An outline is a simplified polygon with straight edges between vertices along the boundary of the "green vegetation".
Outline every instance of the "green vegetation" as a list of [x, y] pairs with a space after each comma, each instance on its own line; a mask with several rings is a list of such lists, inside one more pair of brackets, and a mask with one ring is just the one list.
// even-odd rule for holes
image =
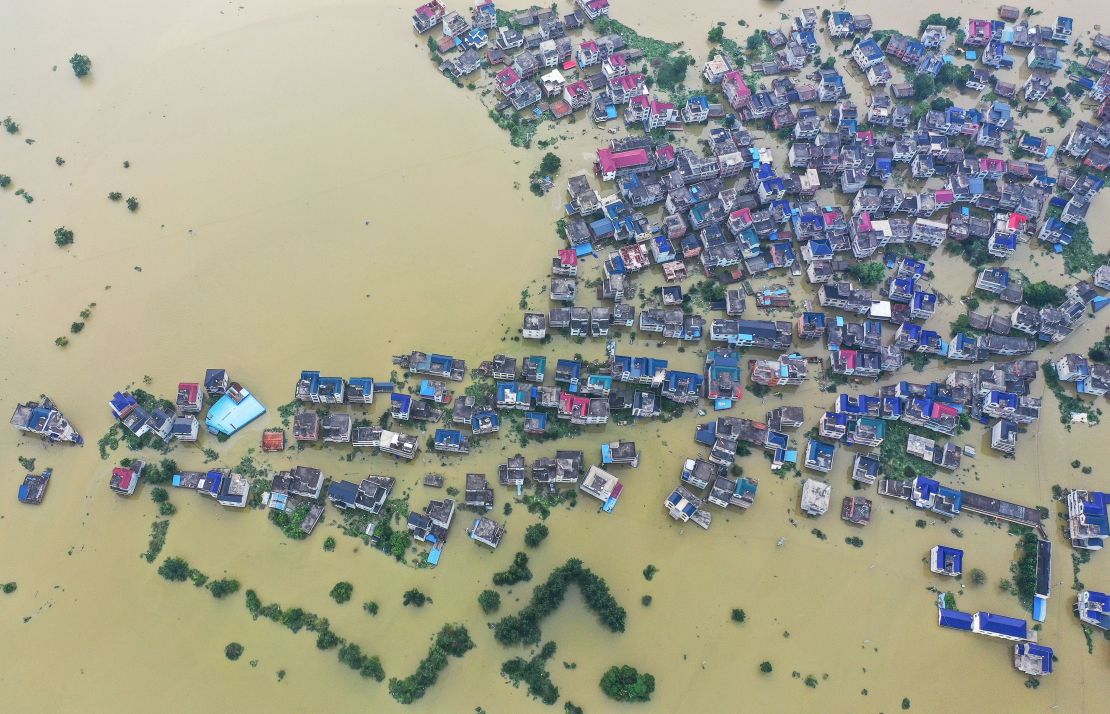
[[684, 82], [688, 68], [694, 62], [693, 58], [680, 54], [663, 59], [656, 72], [656, 83], [661, 90], [672, 91]]
[[763, 661], [760, 665], [760, 671], [765, 674], [770, 674], [773, 670], [773, 665], [768, 661]]
[[151, 491], [152, 500], [156, 503], [162, 503], [168, 501], [169, 495], [166, 489], [159, 486], [153, 488]]
[[1084, 271], [1092, 273], [1110, 260], [1110, 255], [1103, 253], [1095, 253], [1086, 222], [1074, 226], [1072, 241], [1064, 248], [1063, 255], [1065, 270], [1069, 275]]
[[58, 228], [54, 232], [54, 242], [59, 247], [64, 247], [73, 244], [74, 240], [74, 232], [63, 226]]
[[478, 602], [483, 612], [488, 615], [493, 613], [499, 610], [501, 603], [501, 597], [499, 593], [488, 589], [481, 592], [478, 598]]
[[746, 614], [744, 610], [740, 608], [733, 608], [730, 616], [732, 621], [738, 623], [744, 623], [746, 620]]
[[385, 675], [378, 656], [365, 656], [358, 644], [346, 643], [338, 650], [338, 660], [357, 672], [364, 678], [371, 678], [379, 682], [383, 681]]
[[419, 608], [430, 602], [430, 599], [418, 589], [414, 588], [407, 591], [403, 594], [403, 606], [411, 606]]
[[717, 43], [721, 43], [724, 38], [724, 29], [723, 24], [717, 24], [708, 31], [707, 38], [709, 42]]
[[893, 479], [910, 479], [917, 475], [930, 476], [936, 473], [936, 466], [931, 463], [905, 453], [908, 435], [912, 433], [927, 436], [931, 433], [921, 427], [914, 426], [898, 421], [888, 421], [886, 435], [880, 447], [880, 459], [883, 464], [884, 476]]
[[923, 33], [928, 26], [935, 25], [939, 25], [943, 26], [950, 32], [954, 32], [961, 27], [961, 17], [947, 17], [943, 16], [938, 13], [933, 13], [920, 21], [918, 34]]
[[652, 581], [655, 575], [658, 571], [658, 568], [652, 564], [648, 564], [643, 570], [642, 573], [644, 578], [648, 581]]
[[532, 573], [528, 567], [528, 557], [524, 552], [519, 552], [514, 555], [512, 563], [509, 568], [504, 571], [494, 573], [493, 578], [494, 585], [501, 586], [510, 586], [522, 582], [530, 581], [532, 578]]
[[903, 698], [901, 705], [902, 710], [908, 710], [911, 706], [911, 702], [909, 698]]
[[55, 339], [55, 345], [59, 347], [67, 347], [69, 342], [67, 337], [61, 336]]
[[304, 540], [308, 534], [301, 528], [301, 524], [307, 516], [311, 508], [311, 504], [303, 501], [291, 510], [280, 511], [275, 509], [270, 509], [268, 513], [269, 521], [278, 527], [286, 537], [292, 540]]
[[540, 164], [539, 170], [543, 175], [552, 176], [559, 172], [561, 165], [561, 159], [553, 153], [547, 152], [543, 157]]
[[863, 546], [864, 542], [862, 539], [856, 536], [845, 537], [845, 543], [854, 547], [859, 548]]
[[946, 592], [943, 597], [944, 599], [944, 608], [951, 610], [958, 610], [956, 596], [950, 592]]
[[858, 280], [861, 285], [868, 287], [876, 285], [882, 281], [885, 275], [885, 270], [884, 265], [880, 262], [874, 261], [870, 262], [854, 263], [851, 267], [849, 272]]
[[169, 520], [155, 520], [151, 526], [150, 538], [147, 551], [140, 555], [149, 563], [154, 562], [163, 549], [169, 525]]
[[89, 74], [92, 64], [91, 60], [87, 55], [76, 53], [68, 60], [71, 66], [75, 75], [79, 78], [83, 78]]
[[526, 528], [524, 540], [527, 547], [537, 548], [549, 535], [549, 529], [544, 523], [537, 523], [531, 525]]
[[645, 607], [650, 606], [653, 601], [653, 597], [650, 595], [644, 595], [641, 599], [641, 604]]
[[648, 702], [655, 688], [655, 680], [651, 674], [638, 672], [635, 668], [627, 665], [622, 666], [614, 666], [605, 672], [600, 681], [600, 686], [603, 692], [610, 698], [618, 701], [637, 702]]
[[914, 96], [917, 100], [923, 100], [927, 99], [935, 94], [936, 90], [934, 78], [928, 74], [916, 74], [912, 81]]
[[620, 35], [626, 42], [629, 47], [641, 50], [648, 60], [665, 58], [680, 48], [681, 43], [670, 43], [641, 35], [631, 28], [615, 20], [604, 16], [593, 22], [594, 30], [600, 35], [614, 33]]
[[1036, 565], [1038, 546], [1038, 538], [1032, 531], [1023, 533], [1018, 544], [1019, 558], [1011, 563], [1014, 591], [1022, 605], [1028, 609], [1032, 606], [1036, 589]]
[[14, 593], [17, 589], [17, 583], [14, 581], [10, 581], [3, 584], [2, 588], [3, 594], [10, 594]]
[[238, 660], [244, 651], [244, 646], [236, 642], [230, 642], [225, 648], [224, 652], [227, 659], [233, 661]]
[[7, 133], [14, 135], [20, 131], [20, 125], [8, 115], [3, 121], [2, 124]]
[[427, 655], [420, 663], [415, 673], [403, 679], [391, 678], [388, 685], [390, 694], [400, 703], [409, 704], [423, 697], [429, 688], [435, 684], [439, 674], [449, 663], [449, 656], [460, 658], [475, 646], [465, 626], [447, 624], [441, 629]]
[[1073, 413], [1079, 413], [1086, 414], [1089, 421], [1093, 423], [1099, 423], [1099, 414], [1097, 409], [1082, 399], [1067, 392], [1059, 380], [1056, 368], [1050, 361], [1045, 361], [1042, 366], [1046, 387], [1053, 393], [1056, 398], [1060, 415], [1060, 420], [1069, 430]]
[[377, 616], [379, 609], [379, 604], [375, 601], [372, 601], [364, 603], [363, 608], [365, 612], [372, 616]]
[[338, 604], [344, 604], [350, 600], [353, 592], [353, 586], [350, 582], [344, 581], [340, 581], [335, 584], [328, 595]]
[[126, 200], [126, 204], [129, 211], [134, 212], [138, 210], [140, 204], [138, 200], [134, 197], [128, 197]]
[[214, 598], [220, 599], [238, 592], [240, 588], [240, 584], [238, 580], [229, 578], [223, 578], [209, 583], [208, 588]]
[[0, 174], [0, 189], [4, 189], [8, 187], [11, 183], [11, 179], [9, 175]]
[[545, 643], [537, 655], [527, 661], [519, 657], [503, 662], [501, 669], [502, 673], [518, 686], [522, 679], [527, 685], [527, 690], [529, 695], [540, 699], [544, 704], [551, 705], [559, 699], [559, 690], [552, 682], [546, 668], [546, 664], [556, 652], [556, 644], [552, 641]]
[[329, 552], [334, 551], [336, 547], [336, 541], [334, 537], [328, 536], [325, 540], [323, 546], [323, 551]]
[[21, 467], [30, 472], [34, 470], [36, 461], [36, 459], [32, 457], [19, 456], [18, 461]]
[[1024, 302], [1035, 308], [1040, 308], [1048, 306], [1056, 306], [1063, 302], [1066, 296], [1064, 289], [1046, 282], [1042, 280], [1036, 283], [1026, 282], [1024, 286]]
[[118, 192], [110, 192], [108, 195], [109, 200], [116, 202], [122, 200], [122, 193]]
[[529, 148], [533, 138], [538, 128], [537, 122], [530, 119], [523, 119], [513, 111], [506, 114], [500, 114], [493, 110], [489, 110], [489, 116], [498, 126], [510, 132], [510, 141], [511, 145], [523, 148]]
[[623, 632], [625, 628], [626, 612], [612, 595], [606, 582], [583, 565], [580, 560], [570, 559], [563, 565], [553, 570], [546, 582], [536, 586], [529, 602], [518, 614], [506, 616], [497, 622], [494, 627], [495, 638], [504, 646], [538, 643], [541, 639], [540, 622], [555, 611], [562, 603], [569, 586], [573, 583], [578, 585], [582, 593], [586, 606], [597, 615], [602, 625], [613, 632]]
[[1104, 364], [1110, 361], [1110, 337], [1106, 337], [1095, 343], [1088, 351], [1088, 356], [1091, 361]]
[[190, 567], [188, 563], [185, 559], [178, 557], [171, 557], [166, 559], [158, 569], [158, 574], [162, 576], [163, 578], [172, 582], [182, 582], [186, 580], [190, 577]]
[[981, 569], [973, 568], [970, 572], [970, 578], [972, 583], [977, 586], [983, 585], [986, 581], [986, 574]]

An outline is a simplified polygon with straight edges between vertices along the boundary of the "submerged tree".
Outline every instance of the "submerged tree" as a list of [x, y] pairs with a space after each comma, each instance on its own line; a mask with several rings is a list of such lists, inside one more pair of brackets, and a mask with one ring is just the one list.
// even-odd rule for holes
[[92, 64], [91, 60], [87, 55], [76, 53], [69, 60], [75, 74], [79, 78], [87, 76], [91, 69]]

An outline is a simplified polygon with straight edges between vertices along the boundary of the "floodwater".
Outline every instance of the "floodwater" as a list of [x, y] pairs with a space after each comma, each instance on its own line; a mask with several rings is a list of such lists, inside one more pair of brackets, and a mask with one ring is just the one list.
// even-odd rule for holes
[[[540, 310], [561, 195], [535, 199], [525, 186], [541, 152], [513, 149], [473, 94], [442, 80], [411, 30], [408, 6], [385, 2], [329, 3], [63, 3], [50, 0], [7, 9], [1, 29], [0, 111], [23, 124], [19, 136], [0, 136], [0, 170], [15, 180], [0, 196], [1, 410], [46, 391], [92, 443], [112, 422], [105, 403], [114, 390], [149, 378], [148, 390], [170, 397], [178, 381], [199, 379], [207, 367], [224, 367], [271, 408], [270, 414], [228, 442], [178, 447], [172, 457], [184, 468], [202, 468], [201, 447], [214, 448], [228, 467], [247, 454], [289, 398], [299, 369], [388, 378], [391, 355], [417, 349], [450, 352], [474, 365], [496, 352], [535, 353], [533, 345], [514, 344], [522, 289]], [[646, 711], [895, 711], [907, 697], [916, 711], [1101, 711], [1107, 698], [1107, 644], [1098, 638], [1091, 656], [1073, 614], [1069, 549], [1055, 527], [1054, 594], [1040, 639], [1057, 650], [1057, 672], [1032, 691], [1013, 668], [1008, 644], [937, 628], [933, 587], [952, 586], [927, 572], [922, 559], [937, 542], [961, 546], [990, 583], [960, 592], [960, 608], [1022, 615], [1017, 600], [996, 588], [1013, 555], [1015, 538], [972, 517], [947, 525], [876, 497], [873, 523], [858, 533], [835, 517], [840, 498], [849, 493], [849, 454], [841, 450], [832, 474], [834, 511], [813, 524], [796, 513], [800, 479], [774, 477], [758, 453], [739, 461], [761, 484], [751, 512], [716, 512], [711, 531], [673, 524], [660, 507], [686, 457], [696, 455], [690, 416], [676, 421], [597, 431], [558, 445], [596, 456], [599, 443], [629, 436], [644, 450], [641, 468], [620, 473], [627, 487], [613, 515], [599, 514], [587, 497], [548, 518], [552, 537], [530, 556], [537, 581], [572, 555], [604, 576], [629, 614], [626, 634], [604, 632], [574, 592], [542, 629], [559, 646], [549, 670], [563, 697], [593, 712], [613, 709], [596, 684], [608, 665], [626, 662], [656, 675], [658, 689]], [[7, 711], [188, 711], [204, 708], [297, 711], [400, 711], [384, 686], [362, 679], [314, 647], [312, 636], [249, 617], [240, 595], [221, 602], [186, 584], [168, 584], [141, 558], [157, 508], [143, 490], [127, 501], [110, 494], [97, 449], [49, 447], [5, 430], [0, 447], [8, 471], [0, 504], [0, 579], [20, 586], [0, 601], [0, 688]], [[176, 506], [163, 555], [180, 555], [214, 578], [226, 573], [269, 600], [328, 616], [337, 632], [381, 657], [388, 676], [409, 675], [443, 622], [464, 622], [479, 646], [447, 669], [415, 710], [454, 712], [551, 711], [499, 677], [500, 662], [520, 653], [495, 643], [475, 598], [519, 548], [532, 515], [517, 504], [503, 546], [493, 554], [465, 539], [463, 514], [435, 571], [404, 567], [334, 530], [332, 514], [308, 541], [287, 542], [259, 511], [232, 512], [190, 494], [171, 493]], [[959, 438], [981, 454], [944, 480], [1031, 505], [1049, 505], [1052, 484], [1106, 488], [1104, 426], [1063, 430], [1048, 392], [1043, 418], [1023, 436], [1016, 462], [990, 456], [981, 427]], [[505, 434], [462, 460], [423, 456], [411, 465], [319, 447], [256, 460], [275, 469], [297, 463], [321, 467], [332, 479], [393, 474], [416, 508], [440, 493], [418, 485], [426, 471], [441, 471], [459, 488], [467, 470], [496, 477], [496, 463], [518, 451]], [[720, 18], [768, 27], [801, 3], [728, 3], [713, 0], [678, 11], [672, 3], [618, 2], [613, 14], [643, 31], [703, 51], [705, 30]], [[539, 138], [558, 136], [565, 177], [606, 137], [583, 122], [542, 131]], [[47, 501], [37, 509], [16, 504], [17, 455], [56, 471]], [[747, 397], [730, 413], [758, 418], [778, 402], [804, 405], [811, 422], [832, 399], [811, 384], [780, 400]], [[937, 253], [935, 286], [954, 298], [968, 290], [972, 270]], [[704, 353], [640, 341], [622, 351], [663, 353], [678, 368], [697, 369]], [[1062, 281], [1059, 261], [1022, 248], [1012, 261], [1033, 275]], [[902, 7], [870, 2], [851, 6], [874, 15], [876, 27], [911, 27]], [[1102, 314], [1050, 353], [1084, 350], [1107, 329]], [[603, 345], [557, 339], [541, 349], [553, 356], [601, 357]], [[993, 4], [944, 2], [929, 7], [948, 14], [993, 16]], [[51, 344], [90, 302], [94, 315], [64, 350]], [[1097, 553], [1081, 578], [1096, 590], [1110, 588], [1110, 571]], [[65, 61], [76, 50], [93, 57], [92, 77], [78, 83]], [[1083, 29], [1100, 19], [1095, 2], [1068, 3]], [[420, 610], [401, 607], [401, 594], [415, 586], [435, 601]], [[341, 579], [355, 584], [353, 601], [339, 607], [326, 594]], [[532, 591], [518, 586], [505, 596], [501, 613], [514, 612]], [[76, 244], [62, 251], [50, 239], [61, 224], [75, 230]], [[135, 214], [104, 198], [110, 190], [140, 198]], [[230, 640], [247, 647], [236, 664], [221, 653]], [[943, 334], [958, 308], [949, 305], [933, 322]], [[555, 449], [551, 442], [524, 450], [530, 461]], [[1094, 466], [1089, 477], [1067, 466], [1073, 458]], [[941, 377], [947, 370], [934, 364], [913, 380]], [[373, 619], [358, 604], [371, 599], [382, 606]], [[748, 613], [742, 626], [728, 621], [734, 606]], [[339, 538], [335, 553], [321, 550], [327, 534]], [[660, 570], [650, 583], [640, 573], [649, 562]], [[31, 205], [12, 195], [17, 187], [35, 195]], [[495, 515], [512, 494], [499, 488]]]

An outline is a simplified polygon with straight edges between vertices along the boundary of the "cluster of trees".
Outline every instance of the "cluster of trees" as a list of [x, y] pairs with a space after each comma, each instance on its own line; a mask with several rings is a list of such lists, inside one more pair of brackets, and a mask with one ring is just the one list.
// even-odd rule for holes
[[483, 590], [478, 597], [478, 602], [483, 612], [488, 615], [499, 610], [501, 602], [501, 597], [498, 592], [491, 590]]
[[538, 654], [534, 657], [528, 660], [519, 657], [503, 662], [501, 669], [502, 674], [508, 677], [516, 685], [522, 680], [527, 684], [527, 690], [529, 695], [539, 698], [544, 704], [551, 705], [555, 703], [559, 697], [558, 687], [554, 685], [546, 668], [546, 664], [556, 652], [556, 644], [552, 641], [545, 643]]
[[1038, 538], [1034, 533], [1028, 532], [1021, 536], [1019, 543], [1020, 558], [1011, 564], [1011, 569], [1016, 595], [1024, 606], [1028, 607], [1032, 606], [1036, 590], [1036, 568], [1038, 544]]
[[648, 701], [655, 688], [655, 681], [653, 675], [646, 673], [640, 673], [635, 668], [628, 665], [614, 666], [605, 672], [600, 681], [600, 687], [606, 695], [617, 701], [644, 702]]
[[527, 546], [533, 548], [537, 547], [549, 536], [549, 529], [544, 523], [537, 523], [527, 527], [525, 533], [524, 541]]
[[338, 649], [338, 660], [357, 672], [364, 678], [371, 678], [379, 682], [383, 681], [385, 674], [379, 658], [375, 656], [368, 656], [363, 653], [359, 645], [352, 643], [347, 643]]
[[237, 579], [229, 578], [222, 578], [209, 583], [208, 588], [212, 595], [217, 599], [221, 599], [229, 595], [236, 593], [240, 588], [240, 584]]
[[617, 602], [604, 579], [593, 573], [577, 559], [571, 559], [551, 572], [546, 582], [536, 586], [529, 603], [517, 614], [504, 617], [495, 624], [494, 630], [495, 638], [503, 645], [532, 644], [540, 642], [541, 634], [539, 624], [543, 619], [553, 613], [562, 603], [569, 586], [573, 583], [578, 585], [588, 608], [596, 614], [603, 625], [612, 632], [624, 632], [627, 613]]
[[278, 603], [264, 604], [253, 589], [248, 589], [245, 593], [246, 605], [253, 618], [257, 619], [261, 616], [283, 625], [295, 633], [303, 629], [317, 634], [316, 645], [319, 650], [327, 650], [339, 647], [338, 656], [340, 662], [359, 672], [362, 677], [371, 678], [379, 682], [384, 680], [385, 674], [378, 656], [367, 656], [357, 644], [350, 643], [331, 630], [329, 619], [300, 608], [283, 609]]
[[862, 285], [868, 287], [876, 285], [882, 281], [885, 275], [885, 268], [881, 262], [873, 261], [856, 263], [850, 267], [849, 271], [858, 281]]
[[439, 674], [449, 663], [449, 656], [460, 658], [475, 646], [465, 626], [461, 625], [445, 624], [437, 635], [433, 644], [425, 658], [420, 662], [415, 673], [403, 679], [391, 678], [388, 686], [390, 694], [400, 703], [409, 704], [423, 697], [428, 689], [436, 683]]
[[1066, 296], [1064, 289], [1046, 282], [1043, 280], [1035, 283], [1029, 282], [1024, 285], [1023, 301], [1033, 307], [1038, 308], [1048, 306], [1056, 306], [1063, 302]]
[[671, 91], [684, 82], [688, 68], [694, 63], [694, 59], [686, 55], [678, 55], [664, 58], [656, 71], [656, 83], [661, 90]]
[[238, 660], [244, 651], [244, 647], [239, 643], [235, 642], [230, 642], [225, 648], [225, 655], [227, 659], [233, 661]]
[[528, 566], [528, 558], [526, 554], [522, 552], [518, 552], [514, 556], [512, 563], [509, 568], [504, 571], [494, 573], [493, 578], [494, 585], [501, 586], [510, 586], [522, 582], [530, 581], [533, 575]]
[[412, 588], [403, 594], [403, 606], [423, 607], [427, 603], [431, 601], [423, 592], [416, 588]]
[[87, 55], [76, 53], [68, 60], [75, 74], [78, 78], [82, 78], [88, 75], [91, 70], [92, 63], [90, 58]]
[[335, 584], [329, 593], [330, 597], [339, 604], [347, 603], [351, 598], [353, 591], [353, 586], [350, 582], [344, 581], [340, 581]]
[[59, 247], [64, 247], [73, 244], [74, 240], [74, 232], [64, 226], [57, 228], [54, 232], [54, 238], [55, 244]]

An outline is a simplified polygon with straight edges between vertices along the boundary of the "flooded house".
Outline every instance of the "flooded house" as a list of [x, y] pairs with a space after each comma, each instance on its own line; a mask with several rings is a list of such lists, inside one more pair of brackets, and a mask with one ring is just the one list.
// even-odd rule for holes
[[469, 454], [470, 446], [468, 437], [458, 430], [450, 429], [436, 429], [433, 439], [433, 447], [436, 451], [450, 453]]
[[524, 485], [527, 479], [527, 462], [524, 456], [517, 454], [498, 466], [499, 484], [506, 486], [519, 487]]
[[347, 402], [351, 404], [361, 404], [368, 405], [373, 403], [374, 395], [378, 390], [378, 386], [392, 390], [392, 384], [376, 385], [372, 378], [362, 377], [352, 377], [347, 380], [345, 394]]
[[810, 439], [807, 446], [804, 464], [807, 468], [826, 473], [831, 471], [835, 454], [836, 448], [835, 444], [826, 442], [816, 439]]
[[1033, 642], [1020, 642], [1014, 645], [1014, 666], [1018, 671], [1031, 676], [1044, 676], [1052, 673], [1056, 658], [1051, 647]]
[[602, 502], [608, 510], [613, 510], [609, 502], [615, 503], [623, 488], [618, 479], [614, 476], [596, 466], [591, 466], [588, 472], [579, 485], [580, 490]]
[[298, 496], [308, 499], [315, 499], [319, 497], [324, 483], [324, 475], [321, 470], [315, 468], [302, 466], [295, 466], [291, 470], [278, 472], [273, 479], [270, 487], [271, 493], [281, 493]]
[[758, 488], [758, 481], [747, 477], [734, 478], [721, 473], [711, 485], [707, 498], [709, 502], [724, 508], [735, 506], [743, 510], [747, 510], [754, 504]]
[[294, 415], [293, 422], [293, 431], [294, 439], [299, 442], [312, 442], [317, 441], [320, 437], [321, 418], [314, 412], [301, 412]]
[[471, 419], [471, 426], [473, 435], [484, 435], [496, 433], [500, 430], [501, 422], [501, 418], [496, 412], [489, 410], [482, 410], [474, 413]]
[[322, 437], [324, 442], [339, 443], [348, 443], [351, 438], [353, 426], [353, 421], [351, 415], [346, 413], [332, 413], [324, 416], [321, 422]]
[[963, 551], [959, 549], [940, 545], [931, 548], [929, 561], [931, 572], [942, 575], [957, 577], [963, 573]]
[[1110, 506], [1110, 494], [1096, 491], [1073, 489], [1067, 493], [1068, 519], [1068, 532], [1072, 547], [1087, 550], [1098, 550], [1104, 547], [1106, 539], [1110, 534], [1110, 515], [1107, 510]]
[[468, 534], [471, 539], [492, 549], [496, 549], [500, 544], [506, 532], [505, 526], [496, 522], [492, 519], [483, 516], [476, 519]]
[[184, 414], [197, 414], [202, 410], [205, 396], [198, 383], [183, 383], [178, 384], [176, 400], [175, 404], [177, 412]]
[[718, 478], [726, 474], [727, 470], [724, 465], [699, 458], [686, 459], [682, 468], [680, 476], [681, 481], [699, 489], [705, 489]]
[[195, 415], [190, 414], [173, 417], [170, 423], [169, 438], [175, 439], [182, 442], [194, 442], [198, 439], [199, 433], [199, 421]]
[[141, 474], [145, 466], [145, 462], [141, 460], [135, 460], [126, 466], [121, 466], [113, 468], [109, 481], [109, 486], [112, 491], [119, 495], [126, 496], [132, 496], [138, 486]]
[[637, 450], [635, 442], [625, 441], [617, 441], [601, 445], [601, 461], [604, 466], [615, 466], [624, 465], [634, 467], [639, 466], [640, 452]]
[[226, 370], [222, 369], [207, 369], [204, 378], [204, 389], [208, 396], [214, 399], [217, 399], [225, 394], [230, 384], [229, 376]]
[[520, 376], [523, 381], [534, 384], [542, 384], [546, 375], [546, 370], [547, 358], [543, 356], [532, 355], [524, 358]]
[[795, 406], [783, 406], [777, 407], [768, 412], [766, 416], [768, 428], [774, 431], [792, 430], [804, 425], [804, 408]]
[[295, 388], [295, 397], [298, 401], [319, 404], [343, 404], [345, 397], [345, 384], [343, 379], [338, 377], [322, 377], [318, 371], [302, 371]]
[[238, 383], [232, 382], [227, 386], [227, 390], [209, 409], [205, 419], [206, 427], [210, 433], [231, 436], [267, 411], [264, 405], [248, 390]]
[[83, 445], [84, 439], [72, 426], [50, 398], [42, 396], [40, 402], [31, 401], [17, 405], [10, 420], [11, 425], [19, 431], [38, 436], [52, 443], [68, 443]]
[[474, 508], [489, 510], [493, 507], [494, 499], [494, 493], [485, 475], [476, 473], [466, 473], [463, 505]]
[[826, 482], [817, 481], [813, 479], [806, 479], [803, 484], [800, 501], [801, 511], [812, 517], [819, 517], [828, 511], [831, 499], [831, 485]]
[[869, 485], [874, 484], [882, 472], [882, 464], [879, 458], [872, 454], [855, 454], [851, 474], [851, 479], [858, 482]]
[[38, 505], [43, 502], [52, 474], [52, 469], [47, 468], [40, 474], [27, 474], [24, 478], [18, 489], [17, 496], [19, 502], [31, 505]]
[[462, 381], [467, 373], [465, 361], [445, 355], [424, 353], [417, 350], [406, 356], [394, 357], [394, 363], [408, 370], [412, 373], [444, 378], [454, 381]]
[[455, 513], [455, 503], [451, 498], [439, 500], [431, 499], [422, 513], [414, 511], [410, 512], [407, 520], [406, 527], [416, 541], [442, 544], [446, 542], [449, 529]]
[[664, 506], [671, 518], [682, 523], [691, 521], [703, 528], [708, 529], [711, 523], [712, 515], [702, 508], [703, 500], [682, 486], [678, 486], [664, 501]]
[[372, 514], [378, 514], [388, 499], [395, 485], [395, 479], [391, 477], [370, 475], [357, 484], [344, 480], [335, 481], [329, 484], [327, 495], [328, 500], [338, 508], [360, 510]]
[[866, 526], [870, 521], [872, 510], [872, 500], [861, 496], [849, 497], [844, 498], [842, 502], [841, 519], [852, 525], [859, 526]]
[[547, 316], [542, 313], [529, 313], [524, 313], [522, 331], [522, 336], [526, 339], [543, 339], [546, 337], [547, 325]]

